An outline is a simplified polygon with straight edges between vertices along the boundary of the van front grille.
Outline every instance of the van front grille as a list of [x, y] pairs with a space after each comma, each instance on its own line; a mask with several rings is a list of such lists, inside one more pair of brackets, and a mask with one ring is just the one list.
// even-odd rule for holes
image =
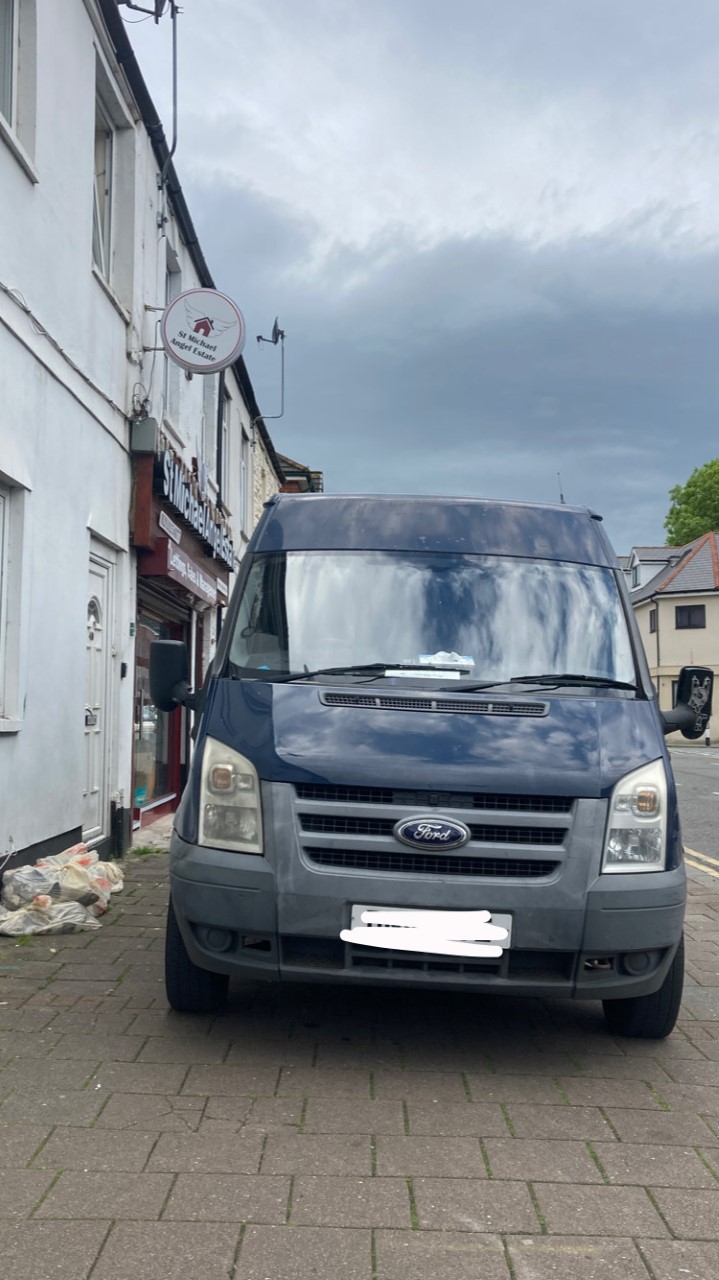
[[[561, 846], [566, 834], [565, 828], [477, 824], [470, 827], [472, 841], [478, 843], [553, 846]], [[311, 833], [370, 836], [391, 836], [396, 824], [392, 819], [346, 817], [333, 814], [300, 814], [301, 830]]]

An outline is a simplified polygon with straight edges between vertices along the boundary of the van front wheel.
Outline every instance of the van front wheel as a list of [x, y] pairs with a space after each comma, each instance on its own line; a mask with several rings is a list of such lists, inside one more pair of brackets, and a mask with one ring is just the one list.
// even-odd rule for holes
[[661, 987], [654, 993], [647, 996], [603, 1001], [603, 1008], [606, 1021], [611, 1032], [620, 1036], [662, 1039], [669, 1035], [676, 1024], [682, 998], [684, 974], [684, 941], [682, 937], [673, 961]]
[[229, 982], [228, 976], [205, 970], [194, 964], [188, 953], [179, 928], [171, 898], [168, 907], [165, 954], [165, 980], [168, 1002], [174, 1010], [185, 1013], [204, 1014], [216, 1012], [223, 1008], [226, 1002]]

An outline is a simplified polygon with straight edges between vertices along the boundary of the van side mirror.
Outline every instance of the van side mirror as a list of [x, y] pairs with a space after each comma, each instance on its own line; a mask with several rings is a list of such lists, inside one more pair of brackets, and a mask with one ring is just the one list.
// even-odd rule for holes
[[675, 707], [672, 711], [661, 713], [663, 730], [665, 734], [679, 730], [686, 739], [694, 740], [705, 736], [712, 711], [712, 701], [714, 677], [713, 671], [708, 668], [690, 666], [682, 668], [678, 678]]
[[189, 692], [189, 663], [187, 647], [184, 642], [178, 641], [162, 640], [153, 642], [150, 647], [150, 664], [149, 668], [150, 692], [154, 705], [163, 711], [169, 712], [181, 705], [193, 706], [194, 695]]

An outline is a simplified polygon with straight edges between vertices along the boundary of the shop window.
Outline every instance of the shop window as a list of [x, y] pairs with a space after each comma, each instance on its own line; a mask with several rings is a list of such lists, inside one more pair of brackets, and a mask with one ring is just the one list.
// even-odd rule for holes
[[705, 604], [699, 605], [675, 606], [675, 623], [676, 629], [702, 629], [706, 627], [705, 610]]
[[649, 613], [649, 627], [650, 633], [655, 633], [657, 629], [657, 608], [652, 608]]
[[134, 743], [134, 809], [141, 810], [174, 797], [179, 788], [177, 752], [170, 713], [159, 711], [153, 704], [150, 697], [149, 672], [150, 645], [155, 640], [181, 638], [177, 627], [141, 612], [137, 621]]

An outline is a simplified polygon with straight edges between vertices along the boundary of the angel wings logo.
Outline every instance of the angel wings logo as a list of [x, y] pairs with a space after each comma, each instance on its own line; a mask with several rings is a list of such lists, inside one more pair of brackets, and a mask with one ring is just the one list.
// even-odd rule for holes
[[237, 320], [233, 317], [228, 320], [223, 320], [216, 317], [211, 317], [203, 313], [202, 309], [191, 305], [189, 300], [185, 299], [184, 307], [187, 318], [187, 324], [193, 333], [201, 335], [208, 339], [213, 334], [219, 336], [232, 328], [237, 328]]

